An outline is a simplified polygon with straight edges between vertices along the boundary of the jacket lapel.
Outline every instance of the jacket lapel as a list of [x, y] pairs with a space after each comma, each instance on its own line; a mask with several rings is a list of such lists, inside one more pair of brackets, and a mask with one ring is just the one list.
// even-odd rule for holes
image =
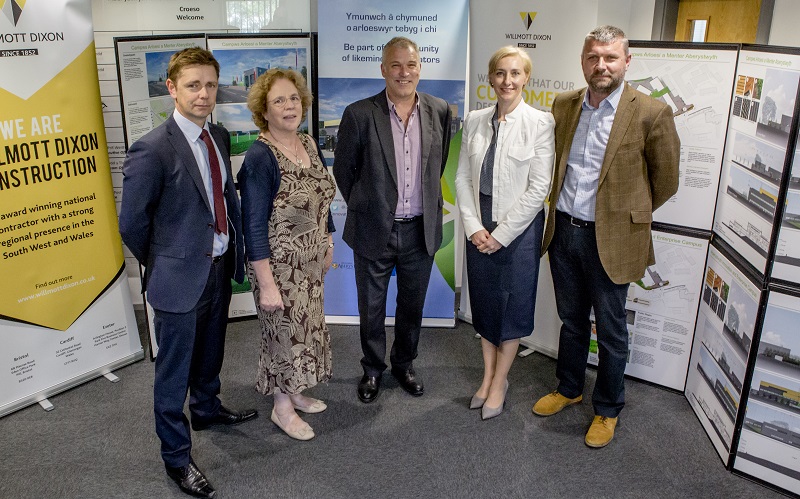
[[619, 148], [626, 134], [633, 117], [636, 106], [635, 102], [636, 92], [629, 87], [626, 82], [623, 91], [610, 133], [602, 166], [598, 182], [598, 186], [602, 183]]
[[434, 116], [433, 109], [423, 94], [419, 94], [419, 106], [420, 108], [419, 125], [421, 132], [421, 169], [423, 179], [428, 169], [428, 160], [431, 147], [431, 139], [433, 136], [433, 124]]
[[566, 134], [563, 147], [561, 151], [559, 174], [558, 182], [559, 186], [563, 185], [563, 181], [565, 177], [567, 169], [567, 163], [575, 133], [579, 122], [582, 110], [582, 104], [585, 95], [586, 89], [573, 96], [572, 102], [567, 111], [567, 115], [563, 117], [555, 117], [557, 123], [561, 118], [567, 123], [565, 128]]
[[168, 139], [176, 153], [176, 157], [182, 167], [186, 168], [187, 172], [197, 188], [209, 211], [211, 211], [211, 207], [200, 172], [199, 168], [191, 148], [188, 143], [185, 136], [172, 117], [170, 117], [166, 124], [167, 125]]
[[373, 110], [374, 123], [376, 128], [375, 132], [383, 150], [385, 162], [386, 166], [389, 170], [391, 177], [394, 181], [394, 187], [397, 188], [397, 176], [393, 136], [390, 118], [390, 112], [385, 92], [384, 91], [374, 96], [373, 100], [375, 107]]

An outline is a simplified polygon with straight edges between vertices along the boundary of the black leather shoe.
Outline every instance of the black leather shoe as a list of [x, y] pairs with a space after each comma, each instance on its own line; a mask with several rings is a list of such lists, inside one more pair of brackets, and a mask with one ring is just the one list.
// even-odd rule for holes
[[219, 412], [213, 418], [202, 420], [192, 418], [191, 426], [194, 431], [201, 431], [213, 426], [227, 426], [236, 425], [258, 417], [258, 412], [253, 409], [249, 409], [241, 411], [232, 411], [221, 405]]
[[397, 380], [402, 388], [410, 394], [414, 396], [421, 396], [424, 392], [424, 387], [422, 381], [416, 377], [414, 370], [410, 369], [405, 371], [396, 370], [392, 369], [392, 374]]
[[189, 464], [183, 467], [172, 467], [165, 465], [166, 471], [168, 475], [180, 488], [184, 492], [193, 496], [205, 498], [213, 498], [216, 493], [215, 489], [212, 487], [202, 472], [198, 469], [192, 459]]
[[378, 398], [380, 392], [381, 376], [368, 376], [366, 373], [360, 380], [357, 391], [359, 400], [364, 403], [369, 403]]

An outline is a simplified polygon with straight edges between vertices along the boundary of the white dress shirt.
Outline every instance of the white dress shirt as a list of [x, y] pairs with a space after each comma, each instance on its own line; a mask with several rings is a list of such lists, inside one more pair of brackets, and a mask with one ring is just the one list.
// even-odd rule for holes
[[[173, 114], [174, 119], [186, 138], [196, 160], [209, 202], [212, 215], [214, 215], [214, 201], [209, 160], [208, 157], [209, 152], [204, 142], [200, 139], [200, 135], [203, 129], [179, 113], [176, 108]], [[224, 254], [227, 249], [229, 238], [229, 234], [215, 234], [212, 255], [216, 257]], [[220, 166], [223, 192], [227, 181], [227, 172], [225, 167], [225, 163], [217, 147], [214, 152], [218, 158], [218, 162]], [[209, 130], [209, 135], [214, 143], [213, 137]], [[205, 129], [208, 130], [206, 123]]]

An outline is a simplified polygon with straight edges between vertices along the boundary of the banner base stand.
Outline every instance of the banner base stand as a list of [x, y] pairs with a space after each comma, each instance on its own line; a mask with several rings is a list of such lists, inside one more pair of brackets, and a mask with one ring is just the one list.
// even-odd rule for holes
[[38, 402], [46, 412], [54, 408], [46, 398], [50, 396], [53, 396], [75, 387], [104, 375], [109, 372], [141, 360], [144, 358], [144, 350], [139, 350], [106, 365], [100, 368], [93, 369], [80, 375], [74, 377], [63, 381], [32, 395], [10, 403], [0, 407], [0, 417], [1, 417]]
[[524, 358], [536, 352], [533, 348], [528, 347], [518, 353], [517, 356], [521, 358]]
[[43, 399], [38, 402], [44, 411], [48, 412], [53, 410], [54, 409], [54, 405], [47, 399]]
[[110, 372], [104, 374], [103, 375], [106, 379], [112, 383], [116, 383], [120, 381], [120, 378], [118, 377], [114, 374]]

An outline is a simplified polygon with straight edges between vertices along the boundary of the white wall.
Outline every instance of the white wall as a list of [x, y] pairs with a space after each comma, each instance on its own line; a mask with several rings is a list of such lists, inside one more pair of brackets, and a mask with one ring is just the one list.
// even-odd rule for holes
[[598, 25], [610, 24], [621, 28], [630, 40], [650, 40], [651, 36], [655, 7], [655, 0], [599, 0], [597, 17]]
[[774, 0], [774, 6], [771, 29], [769, 39], [769, 44], [774, 45], [800, 47], [800, 32], [798, 29], [798, 20], [800, 17], [800, 3], [795, 0]]

